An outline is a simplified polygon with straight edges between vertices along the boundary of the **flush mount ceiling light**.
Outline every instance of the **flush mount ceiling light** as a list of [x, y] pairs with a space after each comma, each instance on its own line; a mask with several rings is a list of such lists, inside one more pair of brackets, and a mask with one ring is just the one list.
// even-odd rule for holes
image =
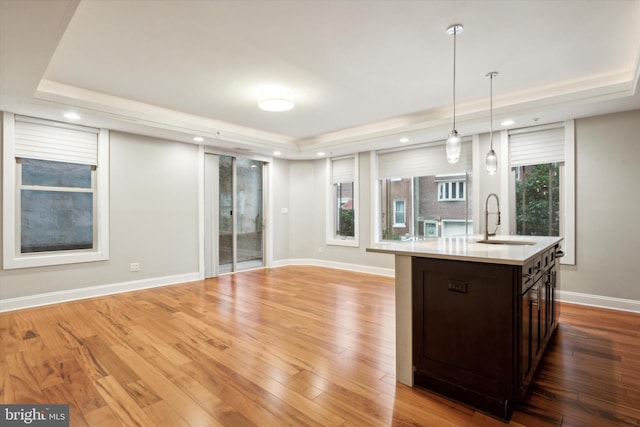
[[264, 111], [277, 112], [287, 111], [295, 107], [294, 94], [292, 90], [286, 88], [273, 86], [271, 87], [263, 88], [260, 92], [258, 98], [258, 107]]
[[486, 74], [486, 77], [490, 77], [490, 150], [486, 156], [486, 168], [488, 173], [492, 175], [496, 173], [497, 169], [497, 157], [495, 152], [493, 148], [493, 117], [492, 113], [493, 109], [492, 94], [492, 82], [494, 77], [499, 73], [494, 71]]
[[446, 149], [447, 161], [450, 163], [457, 163], [459, 159], [461, 150], [461, 139], [455, 127], [455, 88], [456, 66], [456, 35], [463, 32], [463, 26], [460, 24], [455, 24], [447, 28], [447, 34], [453, 36], [453, 123], [451, 132], [450, 132], [446, 142]]

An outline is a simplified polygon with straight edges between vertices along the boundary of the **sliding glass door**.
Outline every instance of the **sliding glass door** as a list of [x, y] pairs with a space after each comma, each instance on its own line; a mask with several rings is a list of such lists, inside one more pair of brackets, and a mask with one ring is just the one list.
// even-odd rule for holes
[[242, 158], [236, 158], [236, 220], [235, 224], [236, 234], [236, 268], [240, 269], [258, 267], [263, 265], [263, 162]]
[[263, 162], [246, 158], [238, 158], [230, 156], [206, 154], [205, 163], [205, 234], [205, 277], [212, 277], [223, 273], [264, 266], [263, 206], [264, 166]]

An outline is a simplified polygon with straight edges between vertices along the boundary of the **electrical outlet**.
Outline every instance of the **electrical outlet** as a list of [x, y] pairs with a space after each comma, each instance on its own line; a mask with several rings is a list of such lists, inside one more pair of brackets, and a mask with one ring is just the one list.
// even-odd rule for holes
[[141, 267], [139, 262], [134, 262], [136, 263], [130, 263], [130, 272], [139, 272]]

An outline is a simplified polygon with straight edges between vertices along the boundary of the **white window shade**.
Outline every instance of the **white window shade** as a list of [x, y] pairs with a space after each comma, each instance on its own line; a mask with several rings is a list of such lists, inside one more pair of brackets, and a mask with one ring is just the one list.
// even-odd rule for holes
[[445, 144], [439, 145], [422, 147], [378, 153], [378, 179], [405, 177], [411, 177], [456, 174], [472, 170], [472, 153], [470, 140], [462, 143], [462, 149], [460, 159], [456, 164], [450, 164], [447, 161]]
[[354, 159], [351, 155], [349, 157], [334, 159], [331, 160], [331, 168], [332, 184], [354, 182]]
[[561, 124], [552, 127], [530, 128], [519, 131], [511, 131], [509, 134], [509, 162], [511, 167], [552, 163], [561, 162], [565, 160], [565, 143], [564, 126]]
[[15, 157], [94, 165], [98, 165], [98, 129], [49, 121], [22, 116], [15, 116]]

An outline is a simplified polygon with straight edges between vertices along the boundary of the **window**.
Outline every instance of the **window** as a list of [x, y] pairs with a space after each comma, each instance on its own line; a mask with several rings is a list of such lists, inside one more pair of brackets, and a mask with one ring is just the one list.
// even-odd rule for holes
[[406, 227], [406, 200], [395, 199], [393, 204], [394, 208], [393, 212], [394, 218], [394, 222], [393, 227]]
[[446, 181], [444, 182], [438, 182], [438, 201], [462, 201], [466, 200], [465, 193], [464, 181]]
[[93, 212], [95, 189], [95, 175], [92, 165], [57, 162], [25, 158], [16, 160], [19, 198], [20, 240], [20, 253], [47, 252], [80, 249], [93, 249], [94, 239], [94, 219]]
[[376, 198], [375, 229], [374, 241], [387, 240], [418, 240], [432, 237], [465, 235], [472, 232], [472, 213], [468, 195], [471, 167], [471, 143], [467, 140], [463, 144], [461, 159], [457, 164], [446, 163], [446, 152], [444, 144], [431, 144], [396, 150], [382, 150], [374, 153], [378, 185], [373, 197]]
[[108, 259], [108, 164], [107, 131], [4, 113], [3, 123], [4, 159], [4, 268], [18, 268], [92, 261]]
[[516, 213], [516, 234], [525, 235], [560, 236], [560, 163], [541, 164], [516, 167], [515, 193]]
[[358, 166], [357, 155], [336, 158], [327, 159], [327, 168], [330, 179], [330, 189], [327, 204], [329, 208], [327, 212], [327, 243], [335, 245], [358, 246], [358, 184], [357, 180], [358, 172]]
[[353, 182], [349, 182], [345, 183], [337, 183], [333, 185], [336, 191], [335, 218], [336, 229], [335, 234], [336, 237], [347, 238], [352, 238], [355, 236], [354, 223], [353, 192]]
[[564, 238], [562, 245], [566, 255], [560, 262], [571, 264], [575, 263], [574, 238], [574, 214], [575, 210], [574, 199], [574, 150], [573, 121], [510, 131], [508, 140], [509, 146], [510, 188], [509, 194], [510, 202], [510, 230], [519, 235], [539, 235], [560, 236]]

